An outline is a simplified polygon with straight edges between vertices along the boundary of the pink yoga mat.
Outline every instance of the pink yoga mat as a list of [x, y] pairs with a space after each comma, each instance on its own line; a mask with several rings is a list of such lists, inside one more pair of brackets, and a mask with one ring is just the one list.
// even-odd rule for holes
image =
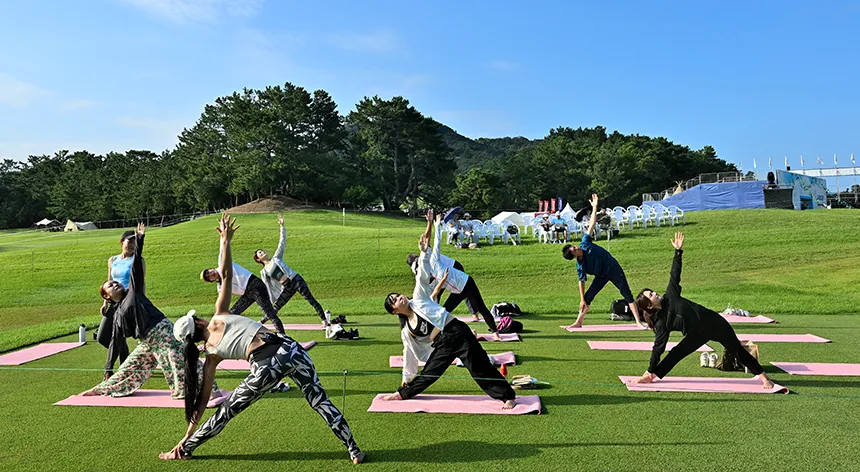
[[771, 364], [788, 373], [794, 375], [840, 376], [860, 376], [860, 364], [838, 363], [800, 363], [778, 362], [771, 362]]
[[44, 343], [24, 349], [0, 356], [0, 365], [7, 366], [19, 365], [46, 357], [84, 345], [84, 343], [78, 342], [65, 342], [63, 343]]
[[[507, 342], [522, 341], [517, 333], [509, 333], [505, 334], [500, 334], [501, 342]], [[492, 334], [481, 333], [476, 336], [479, 341], [494, 342]]]
[[[177, 400], [171, 399], [169, 390], [145, 390], [141, 389], [136, 391], [131, 395], [123, 397], [98, 396], [87, 396], [75, 395], [54, 404], [64, 406], [91, 406], [114, 407], [142, 407], [165, 408], [184, 408], [184, 400]], [[232, 393], [228, 390], [221, 390], [221, 396], [207, 404], [208, 408], [216, 407], [225, 401], [227, 397]]]
[[[512, 352], [506, 352], [493, 355], [495, 365], [516, 365], [515, 360], [515, 354]], [[391, 368], [403, 368], [403, 356], [390, 356], [389, 363]], [[423, 361], [419, 361], [419, 366], [424, 366], [425, 364]], [[452, 361], [452, 365], [456, 363], [456, 360]]]
[[[284, 324], [285, 331], [296, 330], [319, 330], [324, 331], [325, 329], [320, 322], [316, 324]], [[275, 332], [275, 327], [270, 324], [266, 324], [265, 327]]]
[[538, 395], [524, 396], [518, 396], [516, 400], [517, 404], [513, 409], [503, 410], [501, 401], [493, 399], [485, 395], [426, 395], [422, 394], [408, 400], [390, 401], [382, 400], [382, 397], [389, 394], [379, 394], [374, 399], [367, 412], [413, 413], [419, 412], [428, 413], [479, 414], [515, 415], [530, 413], [541, 413], [541, 403]]
[[[653, 347], [653, 342], [637, 342], [615, 341], [586, 341], [592, 350], [622, 350], [645, 351], [651, 351]], [[697, 352], [714, 352], [708, 345], [704, 345], [697, 350]], [[679, 343], [675, 342], [668, 342], [666, 348], [667, 351], [675, 347]]]
[[[250, 364], [248, 361], [240, 359], [227, 359], [220, 362], [217, 367], [218, 370], [250, 370]], [[309, 350], [318, 343], [314, 340], [307, 342], [299, 342], [305, 350]]]
[[709, 378], [687, 377], [665, 377], [650, 384], [637, 384], [631, 383], [640, 377], [634, 376], [618, 376], [627, 387], [629, 391], [674, 392], [725, 393], [790, 393], [787, 388], [777, 384], [770, 390], [763, 389], [760, 381], [756, 378]]
[[647, 332], [648, 328], [640, 328], [633, 324], [611, 324], [607, 325], [584, 325], [579, 328], [572, 328], [568, 326], [561, 326], [559, 327], [573, 333], [580, 332], [601, 332], [624, 331], [643, 331]]
[[740, 341], [765, 342], [796, 342], [819, 343], [829, 343], [830, 340], [814, 335], [810, 334], [754, 334], [738, 333], [737, 336]]
[[734, 316], [728, 315], [730, 316], [724, 316], [725, 319], [731, 323], [757, 323], [761, 324], [774, 323], [776, 321], [766, 316], [760, 315], [753, 317]]

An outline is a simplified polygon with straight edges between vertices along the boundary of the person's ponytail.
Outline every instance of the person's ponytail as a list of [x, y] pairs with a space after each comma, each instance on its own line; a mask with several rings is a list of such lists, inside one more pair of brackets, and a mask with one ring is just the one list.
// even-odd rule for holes
[[195, 326], [194, 333], [190, 335], [186, 336], [184, 348], [185, 360], [185, 369], [184, 396], [186, 421], [191, 422], [197, 408], [200, 392], [198, 366], [200, 354], [197, 343], [202, 340], [202, 328]]

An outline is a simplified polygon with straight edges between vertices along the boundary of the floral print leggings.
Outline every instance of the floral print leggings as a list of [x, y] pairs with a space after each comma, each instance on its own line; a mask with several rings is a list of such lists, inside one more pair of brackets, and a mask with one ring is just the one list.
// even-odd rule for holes
[[[130, 395], [140, 388], [145, 381], [151, 377], [154, 369], [160, 368], [163, 372], [173, 399], [184, 399], [185, 367], [184, 346], [173, 337], [173, 323], [166, 318], [151, 329], [147, 335], [140, 339], [137, 346], [128, 356], [113, 376], [94, 387], [93, 391], [101, 395], [120, 397]], [[203, 369], [203, 362], [199, 360], [198, 371], [199, 380], [202, 385]], [[216, 383], [213, 390], [218, 388]]]

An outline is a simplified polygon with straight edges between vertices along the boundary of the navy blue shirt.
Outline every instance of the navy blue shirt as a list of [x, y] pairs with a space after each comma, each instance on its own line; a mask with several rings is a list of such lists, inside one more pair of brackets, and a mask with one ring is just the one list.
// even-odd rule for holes
[[585, 282], [587, 279], [587, 274], [598, 276], [610, 274], [615, 267], [619, 265], [616, 259], [605, 249], [593, 243], [592, 235], [586, 233], [583, 235], [580, 247], [583, 252], [582, 258], [577, 260], [577, 272], [580, 281]]

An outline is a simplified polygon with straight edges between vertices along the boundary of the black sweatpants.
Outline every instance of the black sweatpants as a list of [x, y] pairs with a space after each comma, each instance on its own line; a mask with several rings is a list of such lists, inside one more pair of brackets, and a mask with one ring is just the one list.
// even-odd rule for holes
[[478, 312], [482, 315], [491, 332], [497, 332], [496, 324], [490, 311], [487, 307], [473, 278], [470, 275], [462, 292], [458, 294], [450, 293], [443, 306], [450, 314], [465, 299], [470, 306], [470, 311], [474, 309], [473, 313]]
[[265, 283], [260, 279], [252, 274], [249, 279], [243, 295], [234, 303], [229, 312], [236, 315], [242, 314], [251, 304], [257, 303], [264, 315], [264, 320], [271, 320], [278, 333], [283, 334], [285, 333], [283, 325], [271, 303]]
[[626, 303], [633, 303], [635, 301], [624, 272], [620, 265], [616, 263], [610, 269], [607, 274], [599, 276], [595, 276], [592, 280], [591, 284], [584, 295], [585, 302], [590, 305], [596, 296], [608, 282], [612, 282], [619, 291]]
[[741, 344], [729, 322], [716, 313], [704, 327], [694, 332], [688, 333], [661, 361], [653, 373], [662, 378], [669, 373], [680, 360], [693, 353], [700, 347], [710, 341], [716, 341], [723, 345], [726, 350], [734, 354], [740, 363], [747, 367], [753, 375], [759, 375], [763, 373], [763, 369], [759, 363]]
[[[465, 269], [464, 268], [460, 262], [456, 260], [454, 260], [453, 264], [453, 268], [454, 268], [461, 271], [465, 273]], [[477, 312], [473, 307], [470, 301], [468, 299], [465, 301], [467, 308], [472, 315], [476, 314]]]
[[421, 393], [434, 383], [451, 365], [455, 358], [459, 358], [482, 390], [494, 399], [505, 401], [516, 398], [516, 394], [512, 388], [491, 362], [487, 354], [466, 324], [453, 318], [438, 336], [433, 344], [434, 348], [420, 374], [405, 386], [398, 389], [401, 396], [405, 399], [411, 398]]

